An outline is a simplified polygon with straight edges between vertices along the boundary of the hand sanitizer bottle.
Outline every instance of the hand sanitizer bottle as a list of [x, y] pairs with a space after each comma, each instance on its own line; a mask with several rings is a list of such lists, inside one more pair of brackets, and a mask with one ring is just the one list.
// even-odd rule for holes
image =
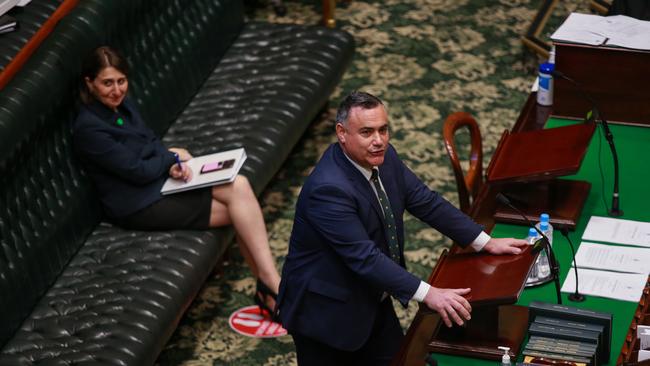
[[504, 366], [512, 366], [512, 365], [509, 353], [510, 348], [508, 347], [500, 346], [497, 348], [504, 351], [504, 355], [502, 357], [501, 365]]

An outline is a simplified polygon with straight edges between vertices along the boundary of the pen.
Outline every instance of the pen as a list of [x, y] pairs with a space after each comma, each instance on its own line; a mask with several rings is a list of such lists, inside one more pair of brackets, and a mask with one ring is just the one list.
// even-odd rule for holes
[[178, 166], [181, 171], [183, 171], [183, 169], [180, 158], [178, 153], [174, 153], [175, 159]]

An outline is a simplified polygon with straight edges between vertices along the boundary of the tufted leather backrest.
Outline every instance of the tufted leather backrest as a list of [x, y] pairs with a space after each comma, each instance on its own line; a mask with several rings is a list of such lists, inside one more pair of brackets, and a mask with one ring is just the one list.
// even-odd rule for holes
[[120, 50], [128, 60], [130, 69], [129, 82], [129, 93], [136, 101], [145, 120], [153, 130], [160, 134], [165, 131], [185, 107], [242, 29], [243, 25], [243, 3], [238, 0], [143, 0], [139, 1], [125, 0], [87, 0], [79, 3], [78, 22], [80, 27], [85, 23], [104, 32], [104, 38], [99, 42], [113, 46]]
[[66, 17], [15, 77], [0, 93], [0, 310], [0, 346], [10, 337], [100, 220], [101, 213], [90, 182], [84, 174], [72, 151], [69, 123], [74, 117], [81, 60], [94, 48], [103, 44], [113, 45], [126, 55], [132, 71], [130, 79], [130, 93], [141, 107], [142, 114], [156, 132], [163, 133], [180, 113], [238, 34], [243, 24], [243, 8], [240, 0], [84, 0]]

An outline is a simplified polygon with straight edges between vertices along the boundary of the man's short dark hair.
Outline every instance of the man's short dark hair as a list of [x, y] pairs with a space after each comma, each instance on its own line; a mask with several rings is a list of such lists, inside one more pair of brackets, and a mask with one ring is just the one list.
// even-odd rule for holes
[[359, 107], [363, 109], [372, 109], [378, 106], [384, 106], [383, 102], [378, 98], [368, 93], [360, 91], [353, 91], [343, 99], [339, 106], [337, 113], [335, 122], [340, 123], [346, 126], [350, 110], [355, 107]]

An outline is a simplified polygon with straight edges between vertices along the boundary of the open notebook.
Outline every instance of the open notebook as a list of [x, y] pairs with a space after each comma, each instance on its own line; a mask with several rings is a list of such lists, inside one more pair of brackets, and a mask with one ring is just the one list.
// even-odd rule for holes
[[178, 179], [168, 178], [161, 190], [162, 195], [171, 194], [199, 188], [229, 183], [235, 179], [247, 157], [244, 147], [232, 150], [219, 152], [212, 154], [195, 157], [185, 162], [192, 170], [193, 174], [192, 179], [187, 182]]

